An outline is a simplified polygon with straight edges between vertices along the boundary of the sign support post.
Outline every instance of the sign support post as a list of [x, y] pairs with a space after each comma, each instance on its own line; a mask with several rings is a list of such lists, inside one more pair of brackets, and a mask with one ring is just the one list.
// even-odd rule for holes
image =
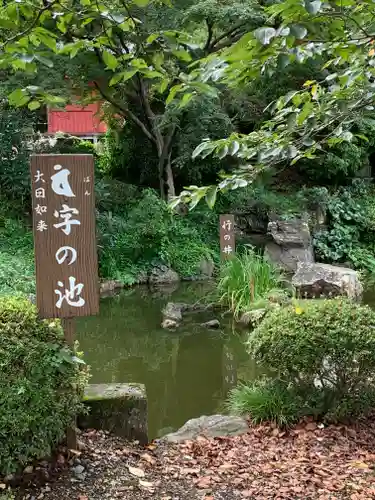
[[[37, 295], [37, 305], [40, 318], [61, 318], [65, 339], [69, 346], [74, 349], [74, 317], [94, 315], [99, 312], [99, 289], [95, 224], [94, 171], [93, 155], [32, 155], [31, 164], [32, 196]], [[67, 432], [68, 448], [76, 449], [75, 425]]]

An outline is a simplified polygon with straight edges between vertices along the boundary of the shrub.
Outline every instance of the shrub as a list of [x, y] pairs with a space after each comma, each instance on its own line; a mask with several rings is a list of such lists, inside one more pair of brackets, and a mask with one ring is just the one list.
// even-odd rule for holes
[[37, 310], [26, 299], [14, 298], [0, 298], [0, 474], [7, 474], [35, 459], [41, 458], [50, 454], [52, 448], [63, 438], [67, 426], [72, 423], [74, 415], [82, 409], [81, 394], [86, 378], [85, 371], [79, 370], [79, 359], [72, 356], [72, 352], [65, 343], [62, 330], [56, 321], [38, 320]]
[[272, 263], [264, 259], [252, 249], [248, 248], [245, 252], [236, 256], [221, 267], [219, 280], [217, 286], [220, 302], [229, 307], [237, 318], [241, 313], [256, 307], [258, 303], [263, 303], [267, 296], [280, 289], [282, 276], [277, 267]]
[[375, 382], [374, 378], [375, 362], [375, 313], [369, 307], [360, 305], [341, 299], [329, 300], [307, 301], [297, 307], [291, 306], [280, 308], [268, 314], [261, 324], [250, 334], [248, 343], [249, 353], [259, 365], [274, 377], [287, 385], [288, 389], [304, 400], [305, 412], [333, 419], [340, 419], [364, 413], [375, 403]]

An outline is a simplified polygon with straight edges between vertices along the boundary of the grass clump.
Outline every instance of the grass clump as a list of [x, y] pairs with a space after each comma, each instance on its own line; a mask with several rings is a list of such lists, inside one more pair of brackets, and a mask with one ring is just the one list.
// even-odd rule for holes
[[282, 282], [282, 275], [280, 271], [273, 263], [266, 260], [260, 255], [255, 252], [256, 251], [249, 247], [241, 254], [237, 255], [222, 266], [220, 272], [217, 288], [220, 303], [228, 307], [233, 313], [236, 319], [243, 313], [252, 309], [264, 307], [268, 302], [268, 298], [275, 295], [280, 297], [282, 294], [281, 288]]

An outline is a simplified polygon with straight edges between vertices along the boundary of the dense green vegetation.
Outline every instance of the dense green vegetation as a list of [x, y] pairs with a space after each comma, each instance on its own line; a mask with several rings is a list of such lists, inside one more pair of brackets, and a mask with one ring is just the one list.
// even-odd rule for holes
[[374, 329], [375, 323], [375, 314], [370, 308], [339, 299], [329, 300], [306, 301], [293, 306], [283, 307], [270, 312], [256, 329], [248, 337], [248, 352], [269, 376], [249, 385], [238, 386], [231, 394], [229, 404], [232, 411], [244, 414], [249, 413], [256, 422], [272, 419], [283, 426], [299, 420], [302, 416], [312, 416], [330, 421], [340, 421], [365, 414], [372, 409], [375, 402], [375, 390], [374, 379], [375, 359], [374, 355], [375, 341]]
[[0, 390], [1, 404], [0, 427], [0, 474], [7, 474], [16, 470], [34, 459], [48, 456], [53, 448], [58, 444], [65, 434], [66, 427], [72, 423], [75, 413], [82, 409], [81, 392], [87, 378], [85, 372], [79, 369], [81, 362], [66, 345], [61, 327], [55, 322], [38, 319], [37, 310], [27, 300], [18, 298], [0, 298], [0, 353], [1, 357], [0, 372]]
[[230, 309], [233, 313], [235, 318], [238, 319], [242, 313], [245, 313], [253, 309], [259, 309], [263, 307], [267, 307], [268, 303], [277, 296], [282, 296], [283, 292], [281, 288], [282, 282], [282, 276], [279, 269], [272, 263], [266, 260], [252, 248], [248, 248], [241, 254], [236, 256], [221, 267], [220, 274], [217, 286], [219, 297], [219, 302]]

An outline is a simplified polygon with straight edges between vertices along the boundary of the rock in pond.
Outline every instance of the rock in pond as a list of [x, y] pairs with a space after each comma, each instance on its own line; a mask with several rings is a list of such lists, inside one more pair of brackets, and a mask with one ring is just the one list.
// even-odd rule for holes
[[184, 304], [168, 302], [162, 312], [163, 314], [163, 318], [166, 319], [172, 320], [176, 322], [180, 322], [182, 319], [182, 312], [184, 308]]
[[161, 264], [154, 267], [151, 272], [149, 276], [149, 284], [156, 285], [170, 283], [174, 283], [180, 281], [180, 278], [177, 272], [165, 265]]
[[89, 428], [109, 431], [116, 435], [132, 440], [137, 440], [142, 444], [147, 444], [148, 440], [148, 412], [146, 390], [144, 384], [89, 384], [85, 390], [84, 401], [89, 410], [88, 415], [83, 415], [79, 417], [78, 424], [80, 428]]
[[167, 329], [173, 329], [178, 328], [179, 324], [180, 323], [172, 319], [167, 318], [163, 320], [162, 325], [161, 323], [162, 328]]
[[263, 308], [259, 309], [252, 310], [244, 313], [243, 313], [239, 320], [239, 323], [246, 326], [250, 326], [254, 327], [258, 325], [264, 318], [267, 313], [267, 309]]
[[162, 440], [171, 443], [176, 443], [197, 438], [198, 436], [211, 437], [230, 436], [243, 434], [248, 431], [248, 423], [244, 418], [231, 416], [219, 415], [214, 415], [210, 416], [204, 416], [194, 419], [192, 419], [185, 423], [184, 426], [174, 433], [168, 434], [162, 438]]
[[268, 232], [274, 241], [266, 244], [265, 251], [265, 257], [269, 260], [288, 272], [295, 272], [299, 262], [314, 262], [314, 257], [311, 236], [308, 223], [305, 217], [283, 220], [276, 217], [268, 223]]
[[307, 263], [300, 263], [296, 272], [292, 279], [292, 283], [301, 297], [306, 298], [330, 297], [345, 296], [351, 299], [356, 300], [360, 299], [362, 295], [363, 289], [358, 273], [352, 269], [320, 263], [311, 264]]
[[218, 329], [220, 328], [220, 324], [219, 320], [215, 319], [214, 319], [212, 320], [211, 320], [201, 324], [201, 326], [206, 328], [213, 329]]

